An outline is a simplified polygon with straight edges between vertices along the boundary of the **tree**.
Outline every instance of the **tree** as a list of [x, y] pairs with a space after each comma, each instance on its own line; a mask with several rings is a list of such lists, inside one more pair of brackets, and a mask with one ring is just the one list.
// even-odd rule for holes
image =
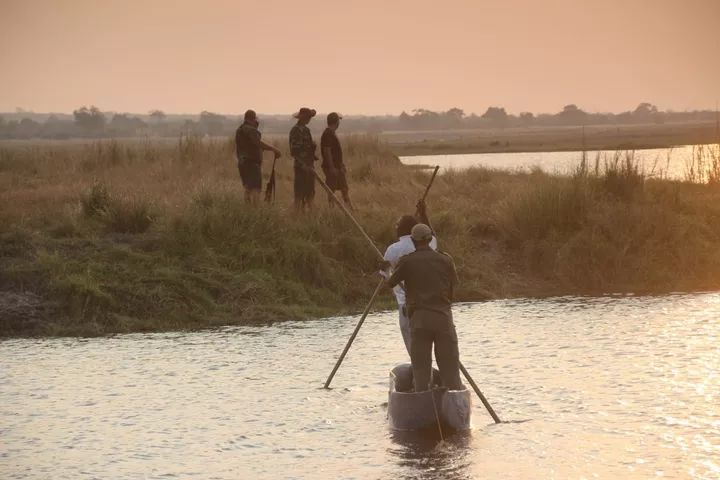
[[582, 110], [574, 104], [569, 104], [564, 106], [562, 111], [555, 116], [560, 120], [561, 123], [573, 125], [582, 124], [586, 123], [587, 117], [588, 114]]
[[214, 113], [213, 112], [203, 111], [200, 115], [199, 123], [201, 127], [207, 134], [212, 135], [220, 135], [222, 132], [224, 124], [227, 120], [225, 116]]
[[521, 112], [519, 116], [520, 120], [523, 125], [530, 125], [534, 123], [535, 117], [533, 113], [529, 112]]
[[488, 107], [487, 111], [480, 117], [496, 125], [503, 126], [507, 121], [508, 117], [507, 113], [503, 107]]
[[147, 126], [146, 123], [137, 117], [131, 117], [127, 114], [117, 114], [113, 116], [109, 126], [118, 133], [122, 133], [134, 135]]
[[161, 110], [152, 110], [149, 112], [149, 116], [157, 123], [159, 123], [166, 119], [166, 114]]
[[656, 106], [646, 102], [644, 102], [639, 104], [635, 110], [634, 109], [633, 115], [643, 117], [648, 117], [658, 113], [658, 110]]
[[40, 124], [37, 122], [29, 118], [23, 118], [19, 123], [17, 129], [17, 135], [25, 138], [32, 137], [37, 135], [40, 129]]
[[102, 130], [106, 123], [105, 115], [94, 105], [89, 108], [85, 106], [73, 111], [74, 121], [77, 126], [86, 130], [96, 132]]

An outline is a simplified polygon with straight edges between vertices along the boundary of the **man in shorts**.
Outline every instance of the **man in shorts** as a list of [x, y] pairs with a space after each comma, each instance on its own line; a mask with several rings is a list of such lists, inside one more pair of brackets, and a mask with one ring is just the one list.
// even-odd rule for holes
[[[336, 133], [342, 116], [335, 112], [333, 112], [327, 115], [327, 127], [321, 137], [322, 168], [326, 179], [326, 183], [332, 192], [340, 191], [343, 199], [348, 208], [353, 209], [349, 196], [349, 190], [346, 177], [346, 168], [343, 159], [343, 154], [341, 145]], [[331, 206], [333, 205], [333, 200], [330, 193], [328, 200]]]
[[237, 129], [235, 138], [236, 146], [236, 152], [239, 172], [245, 191], [245, 200], [250, 204], [254, 205], [258, 203], [262, 187], [262, 165], [263, 151], [273, 151], [276, 159], [282, 156], [279, 149], [271, 145], [267, 144], [261, 140], [261, 133], [258, 129], [259, 123], [255, 110], [247, 110], [244, 115], [244, 120], [241, 126]]
[[303, 107], [293, 116], [297, 119], [296, 125], [292, 127], [289, 136], [290, 151], [294, 159], [294, 192], [295, 206], [298, 211], [312, 208], [315, 192], [315, 173], [314, 162], [318, 159], [315, 153], [316, 145], [312, 138], [311, 132], [307, 125], [316, 114], [314, 109]]

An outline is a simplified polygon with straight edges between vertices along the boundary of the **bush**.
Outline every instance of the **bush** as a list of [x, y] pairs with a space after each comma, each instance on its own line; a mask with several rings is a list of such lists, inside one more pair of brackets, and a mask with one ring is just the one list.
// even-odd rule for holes
[[154, 219], [151, 206], [148, 201], [140, 198], [116, 198], [111, 195], [104, 184], [95, 184], [88, 193], [81, 197], [81, 210], [86, 217], [98, 220], [111, 232], [120, 233], [145, 233], [152, 224]]

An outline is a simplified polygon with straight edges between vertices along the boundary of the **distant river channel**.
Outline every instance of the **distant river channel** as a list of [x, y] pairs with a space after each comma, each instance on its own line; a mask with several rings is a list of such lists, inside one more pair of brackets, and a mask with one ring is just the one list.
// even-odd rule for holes
[[328, 391], [321, 388], [357, 320], [357, 316], [280, 323], [262, 327], [236, 327], [188, 333], [134, 334], [92, 339], [13, 339], [0, 342], [0, 479], [416, 479], [577, 479], [720, 478], [720, 293], [647, 297], [555, 298], [543, 300], [508, 300], [455, 306], [462, 361], [505, 423], [495, 426], [478, 400], [474, 407], [474, 429], [468, 434], [453, 436], [438, 448], [436, 436], [392, 433], [386, 425], [387, 373], [397, 363], [406, 360], [393, 311], [370, 315]]
[[[442, 169], [451, 169], [460, 170], [472, 167], [480, 167], [518, 171], [527, 171], [538, 167], [547, 173], [556, 174], [566, 174], [572, 172], [580, 163], [583, 153], [578, 151], [560, 152], [485, 153], [477, 154], [425, 155], [400, 157], [403, 164], [432, 166], [440, 165]], [[629, 154], [649, 177], [663, 177], [682, 180], [690, 167], [694, 156], [693, 145], [685, 145], [672, 148], [652, 149], [629, 151], [586, 151], [586, 157], [589, 167], [594, 168], [597, 159], [601, 170], [605, 162], [613, 162], [616, 156], [623, 160]], [[707, 152], [711, 147], [705, 146]]]

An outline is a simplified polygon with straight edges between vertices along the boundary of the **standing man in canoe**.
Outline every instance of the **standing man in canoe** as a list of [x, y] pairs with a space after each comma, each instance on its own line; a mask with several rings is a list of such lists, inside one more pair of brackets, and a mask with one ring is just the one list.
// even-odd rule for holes
[[[340, 191], [344, 202], [349, 209], [353, 211], [353, 207], [349, 197], [349, 190], [346, 177], [346, 169], [343, 159], [343, 154], [341, 145], [336, 133], [340, 123], [342, 116], [335, 112], [333, 112], [327, 115], [327, 127], [321, 137], [322, 168], [326, 179], [326, 183], [332, 192]], [[334, 201], [328, 193], [328, 201], [332, 207]]]
[[297, 119], [296, 125], [292, 127], [289, 136], [290, 151], [294, 159], [294, 195], [295, 207], [298, 211], [312, 208], [315, 191], [315, 181], [314, 162], [318, 159], [315, 153], [316, 145], [312, 138], [311, 132], [307, 125], [316, 114], [316, 110], [303, 107], [293, 116]]
[[[395, 225], [397, 241], [389, 246], [385, 252], [384, 257], [385, 262], [382, 266], [382, 270], [386, 270], [389, 266], [391, 272], [396, 268], [400, 258], [415, 251], [415, 246], [411, 238], [411, 229], [418, 223], [418, 219], [412, 215], [404, 215], [397, 220]], [[406, 349], [409, 355], [411, 354], [411, 331], [409, 318], [407, 313], [406, 298], [406, 292], [400, 284], [393, 287], [393, 292], [397, 300], [399, 313], [399, 326]], [[430, 222], [427, 213], [426, 203], [422, 200], [417, 203], [417, 215], [422, 223], [429, 226]], [[437, 239], [433, 236], [429, 244], [431, 249], [437, 250]]]
[[457, 275], [453, 261], [449, 255], [435, 251], [430, 246], [433, 236], [432, 230], [428, 225], [420, 223], [412, 227], [411, 240], [415, 247], [415, 251], [402, 257], [387, 282], [390, 287], [394, 287], [403, 282], [406, 293], [406, 304], [411, 330], [411, 359], [415, 391], [418, 392], [430, 389], [433, 345], [435, 352], [436, 360], [444, 386], [451, 390], [458, 390], [463, 387], [460, 378], [458, 340], [451, 310], [453, 293], [458, 281]]
[[262, 188], [262, 165], [263, 151], [273, 151], [276, 159], [282, 156], [279, 149], [262, 141], [259, 129], [259, 121], [254, 110], [249, 109], [245, 113], [243, 122], [236, 132], [235, 138], [238, 167], [240, 175], [245, 191], [245, 201], [253, 205], [257, 204]]

